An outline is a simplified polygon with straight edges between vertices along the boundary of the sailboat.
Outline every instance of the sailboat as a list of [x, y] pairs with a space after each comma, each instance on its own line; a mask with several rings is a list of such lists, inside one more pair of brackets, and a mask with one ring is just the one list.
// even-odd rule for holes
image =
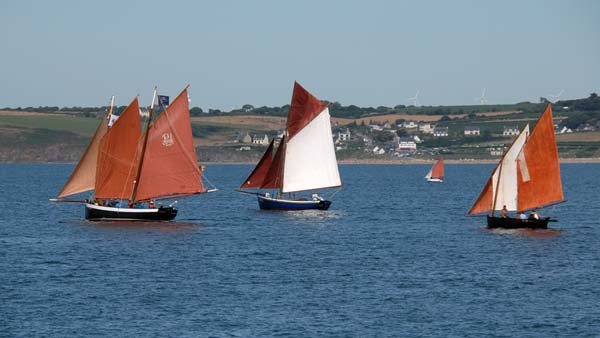
[[528, 123], [503, 155], [499, 163], [493, 171], [481, 193], [468, 213], [472, 215], [492, 211], [487, 217], [487, 224], [489, 228], [507, 228], [511, 229], [524, 228], [543, 229], [547, 228], [548, 222], [555, 221], [549, 217], [511, 217], [493, 216], [496, 211], [515, 211], [522, 216], [527, 211], [563, 202], [564, 198], [562, 187], [557, 147], [555, 139], [551, 105], [549, 103], [530, 134]]
[[444, 167], [443, 156], [441, 156], [436, 162], [430, 170], [425, 177], [426, 178], [428, 182], [437, 182], [442, 183], [444, 178]]
[[[153, 121], [154, 104], [157, 94], [155, 88], [146, 126], [143, 133], [140, 118], [140, 110], [137, 96], [116, 120], [110, 108], [106, 118], [102, 120], [94, 136], [70, 177], [56, 199], [51, 200], [57, 202], [81, 202], [85, 204], [85, 217], [89, 220], [172, 220], [178, 214], [174, 204], [167, 206], [155, 205], [156, 201], [208, 192], [201, 180], [203, 167], [198, 165], [192, 136], [187, 86], [168, 107]], [[94, 189], [93, 198], [82, 200], [65, 199], [66, 197]], [[108, 121], [115, 121], [110, 127]]]
[[327, 210], [332, 202], [323, 198], [316, 193], [312, 193], [311, 198], [296, 198], [295, 193], [328, 188], [341, 187], [341, 181], [338, 169], [332, 135], [329, 110], [327, 104], [319, 100], [307, 91], [299, 84], [295, 82], [284, 135], [275, 150], [275, 139], [271, 142], [261, 159], [246, 180], [241, 184], [240, 189], [273, 189], [273, 194], [266, 192], [257, 192], [253, 193], [243, 190], [237, 191], [256, 195], [260, 209], [275, 210], [293, 210], [314, 209]]

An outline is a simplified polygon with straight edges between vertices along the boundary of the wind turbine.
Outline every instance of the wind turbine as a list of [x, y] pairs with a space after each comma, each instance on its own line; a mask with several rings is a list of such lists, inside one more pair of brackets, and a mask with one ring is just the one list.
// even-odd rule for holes
[[420, 92], [420, 90], [418, 90], [415, 96], [407, 99], [407, 101], [412, 101], [413, 104], [412, 105], [416, 107], [418, 106], [418, 96]]
[[563, 88], [559, 93], [555, 95], [551, 94], [549, 94], [546, 96], [554, 98], [554, 100], [548, 100], [553, 103], [557, 101], [558, 101], [559, 97], [563, 94], [564, 90]]
[[483, 88], [483, 90], [481, 96], [477, 98], [475, 98], [475, 100], [479, 100], [480, 104], [482, 104], [482, 105], [486, 103], [487, 103], [487, 99], [485, 97], [486, 88]]

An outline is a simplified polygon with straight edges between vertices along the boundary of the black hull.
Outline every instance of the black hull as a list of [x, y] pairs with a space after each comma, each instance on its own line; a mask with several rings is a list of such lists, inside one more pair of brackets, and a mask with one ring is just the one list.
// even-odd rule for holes
[[527, 219], [523, 220], [515, 218], [509, 218], [495, 217], [487, 216], [487, 222], [488, 228], [516, 229], [547, 229], [548, 222], [550, 221], [550, 218], [544, 218], [539, 220], [531, 219]]
[[257, 195], [259, 204], [259, 208], [263, 210], [280, 210], [284, 211], [303, 210], [328, 210], [331, 204], [331, 201], [323, 200], [312, 200], [308, 201], [304, 200], [278, 199], [261, 195]]
[[85, 215], [85, 219], [93, 221], [153, 221], [169, 221], [175, 218], [177, 214], [177, 210], [172, 207], [162, 207], [155, 209], [140, 209], [120, 208], [102, 207], [86, 204]]

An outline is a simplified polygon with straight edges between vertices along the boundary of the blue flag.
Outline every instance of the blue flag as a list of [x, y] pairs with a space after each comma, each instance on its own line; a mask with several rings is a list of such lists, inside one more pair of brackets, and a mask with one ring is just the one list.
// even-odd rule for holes
[[158, 102], [160, 107], [167, 107], [169, 104], [169, 96], [162, 95], [158, 95]]

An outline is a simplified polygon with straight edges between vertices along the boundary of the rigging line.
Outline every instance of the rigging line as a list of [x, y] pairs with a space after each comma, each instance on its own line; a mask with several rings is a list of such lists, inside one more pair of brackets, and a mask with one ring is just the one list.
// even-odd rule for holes
[[204, 173], [203, 171], [201, 174], [201, 179], [204, 178], [209, 185], [213, 188], [215, 189], [217, 188], [216, 185], [213, 184]]
[[342, 187], [341, 186], [329, 196], [329, 200], [332, 200], [335, 195], [340, 191], [341, 191]]

